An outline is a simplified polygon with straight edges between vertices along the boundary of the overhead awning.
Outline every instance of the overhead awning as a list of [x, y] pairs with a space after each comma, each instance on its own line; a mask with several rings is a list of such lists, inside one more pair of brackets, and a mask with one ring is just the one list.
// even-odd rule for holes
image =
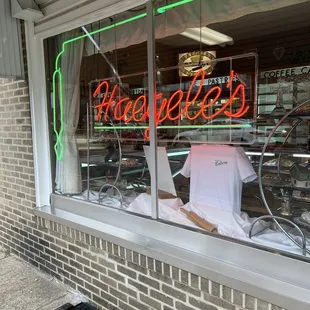
[[23, 53], [22, 53], [20, 21], [16, 18], [12, 18], [11, 14], [10, 5], [10, 0], [1, 0], [0, 3], [0, 77], [20, 78], [24, 78], [24, 72]]
[[34, 30], [36, 34], [43, 33], [47, 36], [55, 34], [55, 31], [59, 33], [71, 30], [87, 23], [85, 18], [88, 14], [92, 14], [96, 20], [100, 20], [115, 14], [123, 12], [127, 10], [146, 3], [148, 0], [95, 0], [91, 1], [87, 0], [36, 0], [37, 4], [44, 15], [44, 17], [36, 21]]
[[[250, 14], [255, 13], [273, 10], [296, 4], [310, 1], [308, 0], [225, 0], [221, 1], [215, 0], [195, 0], [192, 2], [167, 11], [156, 18], [156, 38], [162, 38], [181, 33], [188, 28], [194, 28], [231, 20]], [[148, 1], [146, 0], [96, 0], [92, 1], [86, 0], [35, 0], [44, 15], [44, 17], [35, 22], [35, 33], [44, 33], [45, 37], [77, 28], [89, 24], [87, 15], [92, 14], [94, 21], [100, 21], [100, 28], [112, 24], [108, 17], [118, 15], [112, 22], [124, 20], [140, 13], [127, 11], [142, 6]], [[114, 29], [105, 31], [104, 36], [100, 34], [100, 41], [103, 51], [109, 51], [118, 48], [123, 48], [128, 46], [146, 41], [146, 35], [145, 18], [143, 18], [118, 27], [116, 33]], [[157, 7], [163, 6], [169, 3], [177, 2], [178, 0], [160, 0], [155, 2]], [[92, 43], [88, 41], [86, 47], [87, 54], [91, 54], [94, 51]], [[99, 29], [99, 26], [93, 22], [92, 29]], [[99, 33], [96, 38], [99, 39]]]
[[[167, 11], [161, 14], [158, 13], [155, 19], [155, 33], [156, 39], [162, 39], [170, 36], [179, 34], [190, 28], [200, 28], [212, 24], [226, 22], [254, 13], [264, 12], [282, 8], [293, 5], [309, 2], [309, 0], [229, 0], [222, 1], [214, 0], [195, 0], [191, 2]], [[93, 35], [94, 40], [100, 45], [101, 52], [105, 52], [127, 47], [131, 45], [141, 43], [147, 41], [146, 28], [146, 22], [144, 17], [108, 30], [104, 30]], [[129, 11], [119, 14], [111, 20], [109, 19], [101, 20], [100, 23], [93, 23], [86, 28], [90, 32], [93, 30], [102, 29], [112, 24], [130, 19], [146, 11], [142, 10], [133, 12]], [[86, 55], [92, 55], [95, 51], [93, 43], [87, 39], [84, 46]], [[166, 0], [156, 1], [156, 7], [159, 8], [167, 4]], [[177, 2], [177, 0], [169, 1], [170, 2]]]

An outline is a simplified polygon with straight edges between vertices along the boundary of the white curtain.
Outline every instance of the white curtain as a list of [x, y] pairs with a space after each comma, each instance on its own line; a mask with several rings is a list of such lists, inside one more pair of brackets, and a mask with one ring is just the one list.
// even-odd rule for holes
[[[61, 160], [57, 160], [56, 167], [56, 191], [57, 191], [63, 194], [78, 194], [82, 192], [81, 169], [76, 138], [76, 131], [79, 119], [80, 105], [80, 86], [79, 79], [83, 50], [83, 40], [80, 40], [66, 45], [65, 52], [61, 55], [60, 66], [62, 74], [63, 94], [63, 118], [64, 122], [63, 127], [62, 141], [63, 147], [63, 155]], [[57, 37], [58, 48], [61, 48], [63, 42], [81, 34], [80, 30], [75, 30], [62, 34]], [[60, 115], [57, 116], [60, 120]]]
[[[216, 0], [194, 0], [194, 1], [167, 11], [163, 14], [157, 15], [155, 20], [156, 24], [155, 33], [157, 39], [179, 34], [183, 32], [188, 28], [193, 28], [231, 20], [250, 14], [267, 11], [305, 2], [310, 0]], [[112, 51], [116, 49], [128, 47], [128, 46], [141, 43], [147, 40], [146, 27], [146, 19], [142, 18], [99, 33], [93, 36], [96, 41], [100, 46], [102, 52]], [[137, 12], [126, 12], [117, 16], [112, 22], [118, 22], [145, 12], [145, 10]], [[111, 21], [106, 20], [103, 22], [92, 24], [92, 27], [87, 27], [89, 31], [99, 29], [112, 24]], [[93, 44], [89, 40], [85, 42], [85, 55], [91, 55], [95, 52]], [[168, 2], [165, 0], [156, 1], [157, 8], [163, 6]]]

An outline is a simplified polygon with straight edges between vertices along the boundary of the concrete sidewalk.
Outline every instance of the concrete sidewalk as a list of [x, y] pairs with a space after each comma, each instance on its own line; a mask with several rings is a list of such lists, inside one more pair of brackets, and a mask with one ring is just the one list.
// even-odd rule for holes
[[6, 254], [0, 248], [0, 310], [54, 310], [66, 303], [76, 304], [85, 300], [82, 296], [72, 291], [67, 287], [57, 281], [53, 278], [41, 272], [37, 269], [17, 258]]

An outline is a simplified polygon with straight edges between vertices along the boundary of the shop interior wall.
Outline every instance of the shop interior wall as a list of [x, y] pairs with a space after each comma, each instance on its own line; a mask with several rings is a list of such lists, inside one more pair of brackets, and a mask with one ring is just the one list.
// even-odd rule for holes
[[[202, 46], [202, 50], [215, 50], [217, 54], [217, 58], [225, 57], [247, 53], [254, 50], [259, 56], [259, 70], [264, 70], [306, 65], [310, 63], [310, 36], [309, 29], [306, 27], [287, 31], [280, 32], [276, 34], [264, 35], [244, 40], [235, 40], [233, 45], [219, 46]], [[127, 74], [138, 73], [147, 71], [147, 54], [146, 41], [144, 43], [117, 50], [106, 54], [110, 62], [114, 64], [121, 76]], [[81, 92], [81, 103], [88, 101], [89, 96], [88, 83], [92, 80], [104, 78], [112, 76], [112, 73], [107, 63], [99, 53], [95, 55], [84, 57], [82, 62], [80, 74]], [[157, 39], [155, 47], [156, 54], [159, 58], [158, 65], [161, 69], [177, 65], [179, 53], [191, 52], [200, 49], [200, 44], [190, 45], [180, 47], [163, 44]], [[177, 70], [163, 72], [162, 78], [162, 84], [166, 85], [178, 83], [180, 81]], [[130, 88], [139, 88], [143, 87], [143, 82], [140, 75], [136, 77], [132, 77], [127, 80], [130, 84]], [[238, 61], [238, 73], [252, 73], [253, 67], [246, 62], [243, 65]], [[280, 49], [284, 48], [284, 53], [281, 59], [277, 60], [274, 54], [274, 48]], [[223, 73], [218, 65], [214, 74], [217, 75], [227, 75], [227, 69]], [[251, 118], [253, 114], [254, 105], [250, 104], [251, 107], [246, 116]], [[185, 38], [181, 38], [183, 43]], [[171, 40], [176, 42], [178, 39]]]
[[[204, 46], [203, 50], [216, 50], [218, 58], [241, 54], [256, 49], [259, 56], [259, 70], [287, 67], [308, 64], [310, 61], [310, 34], [308, 28], [301, 28], [275, 34], [258, 37], [240, 41], [236, 40], [233, 45], [227, 45], [223, 47], [216, 46], [212, 47]], [[141, 44], [118, 50], [107, 54], [109, 58], [117, 67], [120, 75], [147, 71], [146, 50], [146, 42]], [[93, 79], [100, 78], [109, 76], [109, 69], [105, 61], [102, 56], [97, 54], [92, 56], [84, 57], [82, 64], [80, 79], [84, 84]], [[177, 47], [169, 46], [156, 41], [156, 53], [159, 57], [159, 67], [168, 67], [177, 65], [178, 57], [178, 53], [190, 52], [200, 48], [199, 43], [191, 46]], [[171, 84], [179, 82], [176, 72], [165, 73], [163, 84]], [[273, 54], [273, 50], [278, 47], [285, 49], [285, 53], [280, 60], [277, 60]], [[142, 82], [140, 78], [132, 78], [130, 87], [141, 87]], [[248, 70], [246, 62], [243, 68], [239, 68], [239, 72], [245, 72]]]

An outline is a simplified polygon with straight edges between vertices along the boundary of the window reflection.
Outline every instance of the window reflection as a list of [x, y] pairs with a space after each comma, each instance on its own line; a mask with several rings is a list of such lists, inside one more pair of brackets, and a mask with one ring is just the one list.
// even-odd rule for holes
[[[156, 115], [159, 218], [173, 224], [178, 224], [273, 247], [298, 253], [299, 248], [267, 221], [258, 222], [255, 226], [253, 239], [249, 240], [249, 231], [254, 219], [269, 212], [264, 204], [264, 197], [273, 214], [289, 219], [304, 229], [307, 236], [309, 227], [309, 155], [309, 104], [305, 104], [277, 127], [283, 115], [309, 98], [309, 57], [302, 51], [308, 39], [308, 20], [297, 23], [300, 13], [308, 9], [309, 4], [297, 4], [293, 14], [288, 7], [271, 10], [261, 7], [248, 7], [249, 15], [225, 21], [214, 19], [207, 2], [193, 1], [168, 10], [160, 9], [165, 3], [156, 0], [155, 32], [156, 84]], [[148, 97], [147, 51], [145, 21], [145, 6], [135, 9], [46, 40], [47, 70], [49, 82], [51, 132], [54, 150], [55, 192], [96, 203], [100, 206], [119, 208], [141, 215], [152, 216], [151, 191], [151, 172], [155, 157], [150, 150], [149, 131], [150, 123]], [[260, 165], [263, 196], [257, 178]], [[280, 23], [285, 16], [291, 28], [287, 35], [287, 23]], [[268, 27], [258, 26], [264, 19], [268, 20]], [[285, 228], [299, 240], [294, 229]], [[300, 37], [298, 44], [293, 40], [297, 33]], [[273, 233], [280, 242], [271, 238]]]

